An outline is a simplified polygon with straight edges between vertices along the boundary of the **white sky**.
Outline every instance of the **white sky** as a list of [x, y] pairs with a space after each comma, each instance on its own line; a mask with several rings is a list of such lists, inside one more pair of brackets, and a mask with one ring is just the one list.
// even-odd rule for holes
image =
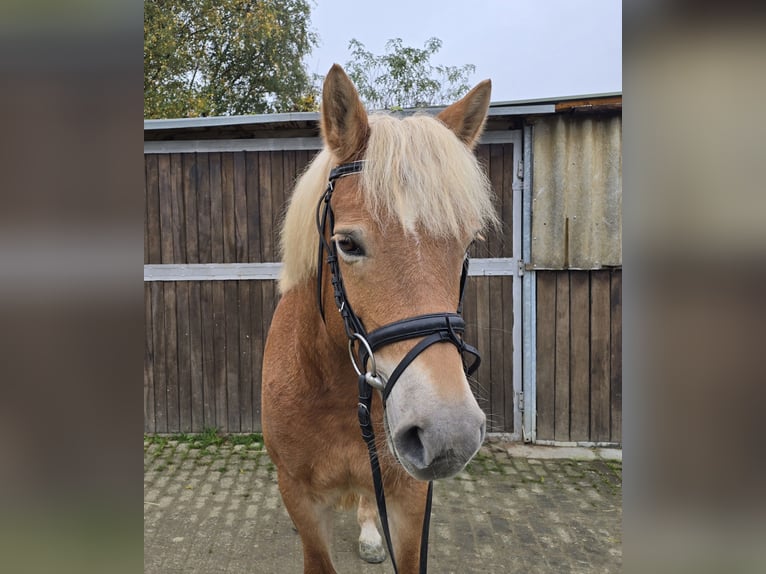
[[406, 46], [422, 48], [427, 39], [434, 36], [442, 40], [444, 44], [431, 63], [450, 65], [474, 64], [477, 70], [470, 80], [471, 85], [485, 78], [493, 79], [493, 102], [622, 91], [622, 9], [620, 0], [380, 0], [373, 2], [362, 0], [316, 0], [311, 16], [312, 28], [320, 35], [320, 44], [307, 60], [310, 72], [324, 75], [333, 63], [345, 64], [349, 60], [348, 42], [355, 37], [373, 54], [383, 54], [386, 40], [400, 36]]

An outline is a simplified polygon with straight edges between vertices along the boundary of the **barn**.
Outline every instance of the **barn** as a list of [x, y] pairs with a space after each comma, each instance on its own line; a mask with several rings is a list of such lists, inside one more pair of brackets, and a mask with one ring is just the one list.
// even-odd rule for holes
[[[475, 376], [477, 400], [488, 415], [489, 430], [515, 440], [546, 444], [620, 445], [622, 420], [622, 95], [602, 94], [569, 98], [493, 103], [477, 153], [492, 183], [503, 227], [473, 249], [464, 309], [468, 338], [482, 352], [483, 362]], [[317, 113], [299, 113], [144, 121], [145, 189], [144, 293], [145, 305], [144, 429], [149, 434], [200, 432], [213, 427], [225, 433], [260, 432], [260, 371], [265, 338], [278, 297], [276, 282], [280, 266], [277, 245], [278, 228], [293, 182], [321, 147]]]

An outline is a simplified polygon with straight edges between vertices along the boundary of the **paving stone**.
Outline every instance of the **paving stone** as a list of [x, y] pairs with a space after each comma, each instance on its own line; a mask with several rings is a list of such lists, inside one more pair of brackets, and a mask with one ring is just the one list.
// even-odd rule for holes
[[[534, 447], [491, 441], [481, 451], [480, 460], [456, 477], [435, 483], [428, 571], [436, 573], [525, 573], [546, 574], [573, 573], [616, 573], [622, 571], [621, 528], [621, 465], [615, 453], [599, 449], [562, 450], [557, 447]], [[264, 451], [256, 450], [252, 456], [241, 456], [245, 450], [225, 445], [209, 447], [204, 451], [167, 446], [161, 449], [150, 441], [144, 452], [145, 574], [181, 573], [200, 574], [247, 572], [277, 574], [303, 572], [300, 541], [279, 497], [274, 466]], [[389, 560], [373, 566], [359, 560], [357, 550], [358, 527], [353, 513], [337, 513], [332, 554], [339, 573], [383, 574], [393, 572]], [[581, 451], [591, 452], [592, 458], [583, 460]], [[578, 460], [559, 457], [564, 454], [576, 455]]]
[[613, 448], [601, 448], [596, 450], [596, 454], [601, 458], [607, 460], [618, 461], [622, 462], [622, 450]]

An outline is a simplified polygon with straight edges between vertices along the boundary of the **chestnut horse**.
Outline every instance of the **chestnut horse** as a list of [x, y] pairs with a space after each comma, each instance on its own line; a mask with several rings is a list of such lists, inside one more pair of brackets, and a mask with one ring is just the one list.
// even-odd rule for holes
[[[329, 548], [333, 509], [359, 503], [360, 546], [366, 559], [380, 561], [384, 555], [375, 523], [374, 493], [367, 448], [360, 435], [355, 365], [370, 358], [357, 349], [349, 360], [349, 337], [342, 313], [335, 313], [337, 286], [319, 245], [335, 252], [345, 296], [359, 320], [369, 331], [415, 316], [454, 316], [461, 291], [461, 274], [468, 246], [484, 228], [497, 223], [490, 185], [472, 151], [483, 129], [490, 98], [490, 81], [481, 82], [463, 98], [434, 117], [420, 113], [402, 120], [385, 114], [367, 114], [351, 81], [336, 64], [324, 80], [320, 125], [325, 146], [297, 182], [281, 232], [281, 248], [284, 265], [280, 283], [281, 299], [274, 315], [266, 345], [263, 365], [262, 420], [265, 445], [277, 469], [280, 494], [302, 540], [305, 573], [335, 573]], [[432, 344], [408, 363], [391, 388], [372, 403], [371, 414], [388, 511], [394, 555], [400, 573], [417, 572], [429, 480], [455, 476], [479, 450], [485, 435], [485, 416], [471, 392], [461, 356], [461, 343], [448, 325], [453, 344]], [[374, 352], [378, 392], [421, 337], [390, 342]], [[321, 241], [317, 225], [317, 205], [330, 202], [328, 184], [333, 168], [347, 165], [356, 162], [330, 185], [333, 217]]]

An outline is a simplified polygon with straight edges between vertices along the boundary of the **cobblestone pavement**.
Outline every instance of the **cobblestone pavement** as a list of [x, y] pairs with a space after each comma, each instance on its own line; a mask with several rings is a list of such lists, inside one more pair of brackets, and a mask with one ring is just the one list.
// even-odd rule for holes
[[[549, 457], [556, 447], [538, 449], [497, 442], [487, 443], [466, 470], [456, 477], [435, 484], [429, 553], [430, 573], [620, 573], [622, 564], [621, 533], [621, 462], [604, 459], [585, 449], [588, 460]], [[144, 446], [145, 574], [278, 573], [302, 573], [301, 544], [278, 494], [275, 468], [259, 442], [204, 446], [203, 442], [147, 439]], [[382, 574], [392, 572], [389, 559], [378, 565], [362, 563], [357, 554], [358, 529], [353, 512], [337, 514], [332, 554], [339, 573]]]

